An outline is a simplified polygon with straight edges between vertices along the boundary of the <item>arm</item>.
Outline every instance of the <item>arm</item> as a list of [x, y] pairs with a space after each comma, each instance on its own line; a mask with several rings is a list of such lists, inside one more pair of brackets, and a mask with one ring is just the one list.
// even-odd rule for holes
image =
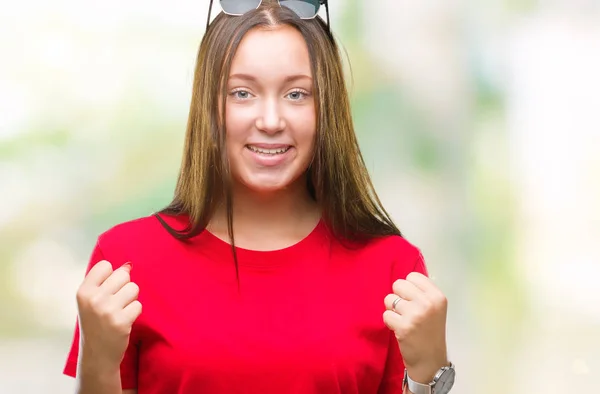
[[106, 368], [94, 366], [92, 360], [86, 360], [84, 355], [83, 361], [79, 365], [77, 373], [77, 385], [76, 394], [122, 394], [126, 393], [121, 389], [121, 381], [119, 369], [113, 370]]
[[65, 374], [77, 378], [76, 393], [81, 394], [135, 394], [137, 381], [137, 347], [129, 341], [133, 322], [141, 312], [141, 305], [137, 299], [138, 287], [130, 281], [131, 264], [125, 264], [114, 270], [117, 264], [111, 264], [104, 260], [104, 255], [97, 244], [90, 260], [84, 281], [78, 290], [77, 295], [79, 314], [72, 345], [64, 371]]
[[407, 388], [402, 387], [405, 366], [409, 377], [414, 381], [426, 384], [432, 381], [435, 375], [440, 368], [448, 365], [445, 335], [445, 328], [447, 305], [447, 301], [444, 295], [433, 283], [428, 277], [428, 273], [422, 255], [418, 252], [416, 260], [408, 274], [405, 270], [408, 264], [396, 265], [393, 277], [406, 279], [397, 279], [392, 286], [393, 293], [388, 295], [384, 301], [386, 308], [384, 315], [384, 322], [393, 333], [395, 345], [391, 345], [386, 369], [394, 369], [390, 373], [394, 378], [392, 388], [385, 392], [393, 393], [414, 394]]
[[77, 385], [76, 394], [137, 394], [137, 390], [122, 390], [120, 370], [119, 364], [115, 367], [105, 364], [94, 359], [90, 352], [82, 346], [81, 358], [77, 368]]

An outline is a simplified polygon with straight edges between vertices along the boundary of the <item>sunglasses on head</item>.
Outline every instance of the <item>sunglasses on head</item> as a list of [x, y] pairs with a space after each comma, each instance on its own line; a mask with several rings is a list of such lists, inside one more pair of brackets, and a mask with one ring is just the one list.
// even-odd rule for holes
[[[321, 4], [325, 5], [327, 16], [327, 25], [329, 26], [328, 0], [278, 0], [279, 6], [286, 7], [291, 10], [302, 19], [312, 19], [317, 16]], [[220, 4], [222, 9], [225, 14], [235, 16], [240, 16], [248, 12], [258, 8], [261, 4], [263, 0], [220, 0]], [[210, 21], [210, 17], [213, 0], [211, 0], [210, 3], [206, 28], [208, 29]]]

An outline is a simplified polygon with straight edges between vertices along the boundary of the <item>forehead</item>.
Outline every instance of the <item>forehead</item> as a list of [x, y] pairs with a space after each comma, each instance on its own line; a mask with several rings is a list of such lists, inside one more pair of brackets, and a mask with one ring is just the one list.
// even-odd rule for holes
[[246, 33], [239, 46], [234, 56], [231, 67], [231, 74], [241, 73], [254, 75], [259, 77], [264, 76], [303, 74], [311, 76], [310, 58], [308, 48], [302, 34], [291, 26], [284, 25], [268, 29], [255, 28]]

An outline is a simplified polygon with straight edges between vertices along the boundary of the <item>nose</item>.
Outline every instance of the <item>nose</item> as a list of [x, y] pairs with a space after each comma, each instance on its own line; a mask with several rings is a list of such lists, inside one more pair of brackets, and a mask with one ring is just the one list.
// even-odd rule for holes
[[270, 99], [265, 101], [260, 114], [256, 120], [256, 127], [261, 131], [270, 134], [274, 134], [283, 130], [286, 126], [285, 121], [281, 113], [277, 100]]

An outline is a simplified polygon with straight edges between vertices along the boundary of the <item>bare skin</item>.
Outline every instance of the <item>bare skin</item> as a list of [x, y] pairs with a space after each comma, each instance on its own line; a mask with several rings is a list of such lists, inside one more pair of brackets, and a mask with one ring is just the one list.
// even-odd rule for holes
[[105, 260], [94, 265], [78, 289], [77, 295], [80, 329], [80, 357], [78, 365], [78, 383], [77, 392], [81, 394], [118, 394], [122, 393], [119, 367], [129, 342], [129, 338], [133, 323], [141, 313], [142, 309], [141, 303], [137, 300], [139, 289], [137, 285], [130, 280], [131, 265], [127, 264], [113, 271], [111, 264]]
[[425, 384], [431, 382], [439, 369], [448, 365], [445, 329], [446, 325], [447, 305], [447, 299], [431, 279], [417, 272], [409, 273], [406, 280], [399, 279], [393, 284], [392, 293], [385, 297], [384, 302], [386, 309], [383, 316], [385, 324], [395, 333], [409, 376], [415, 381]]

